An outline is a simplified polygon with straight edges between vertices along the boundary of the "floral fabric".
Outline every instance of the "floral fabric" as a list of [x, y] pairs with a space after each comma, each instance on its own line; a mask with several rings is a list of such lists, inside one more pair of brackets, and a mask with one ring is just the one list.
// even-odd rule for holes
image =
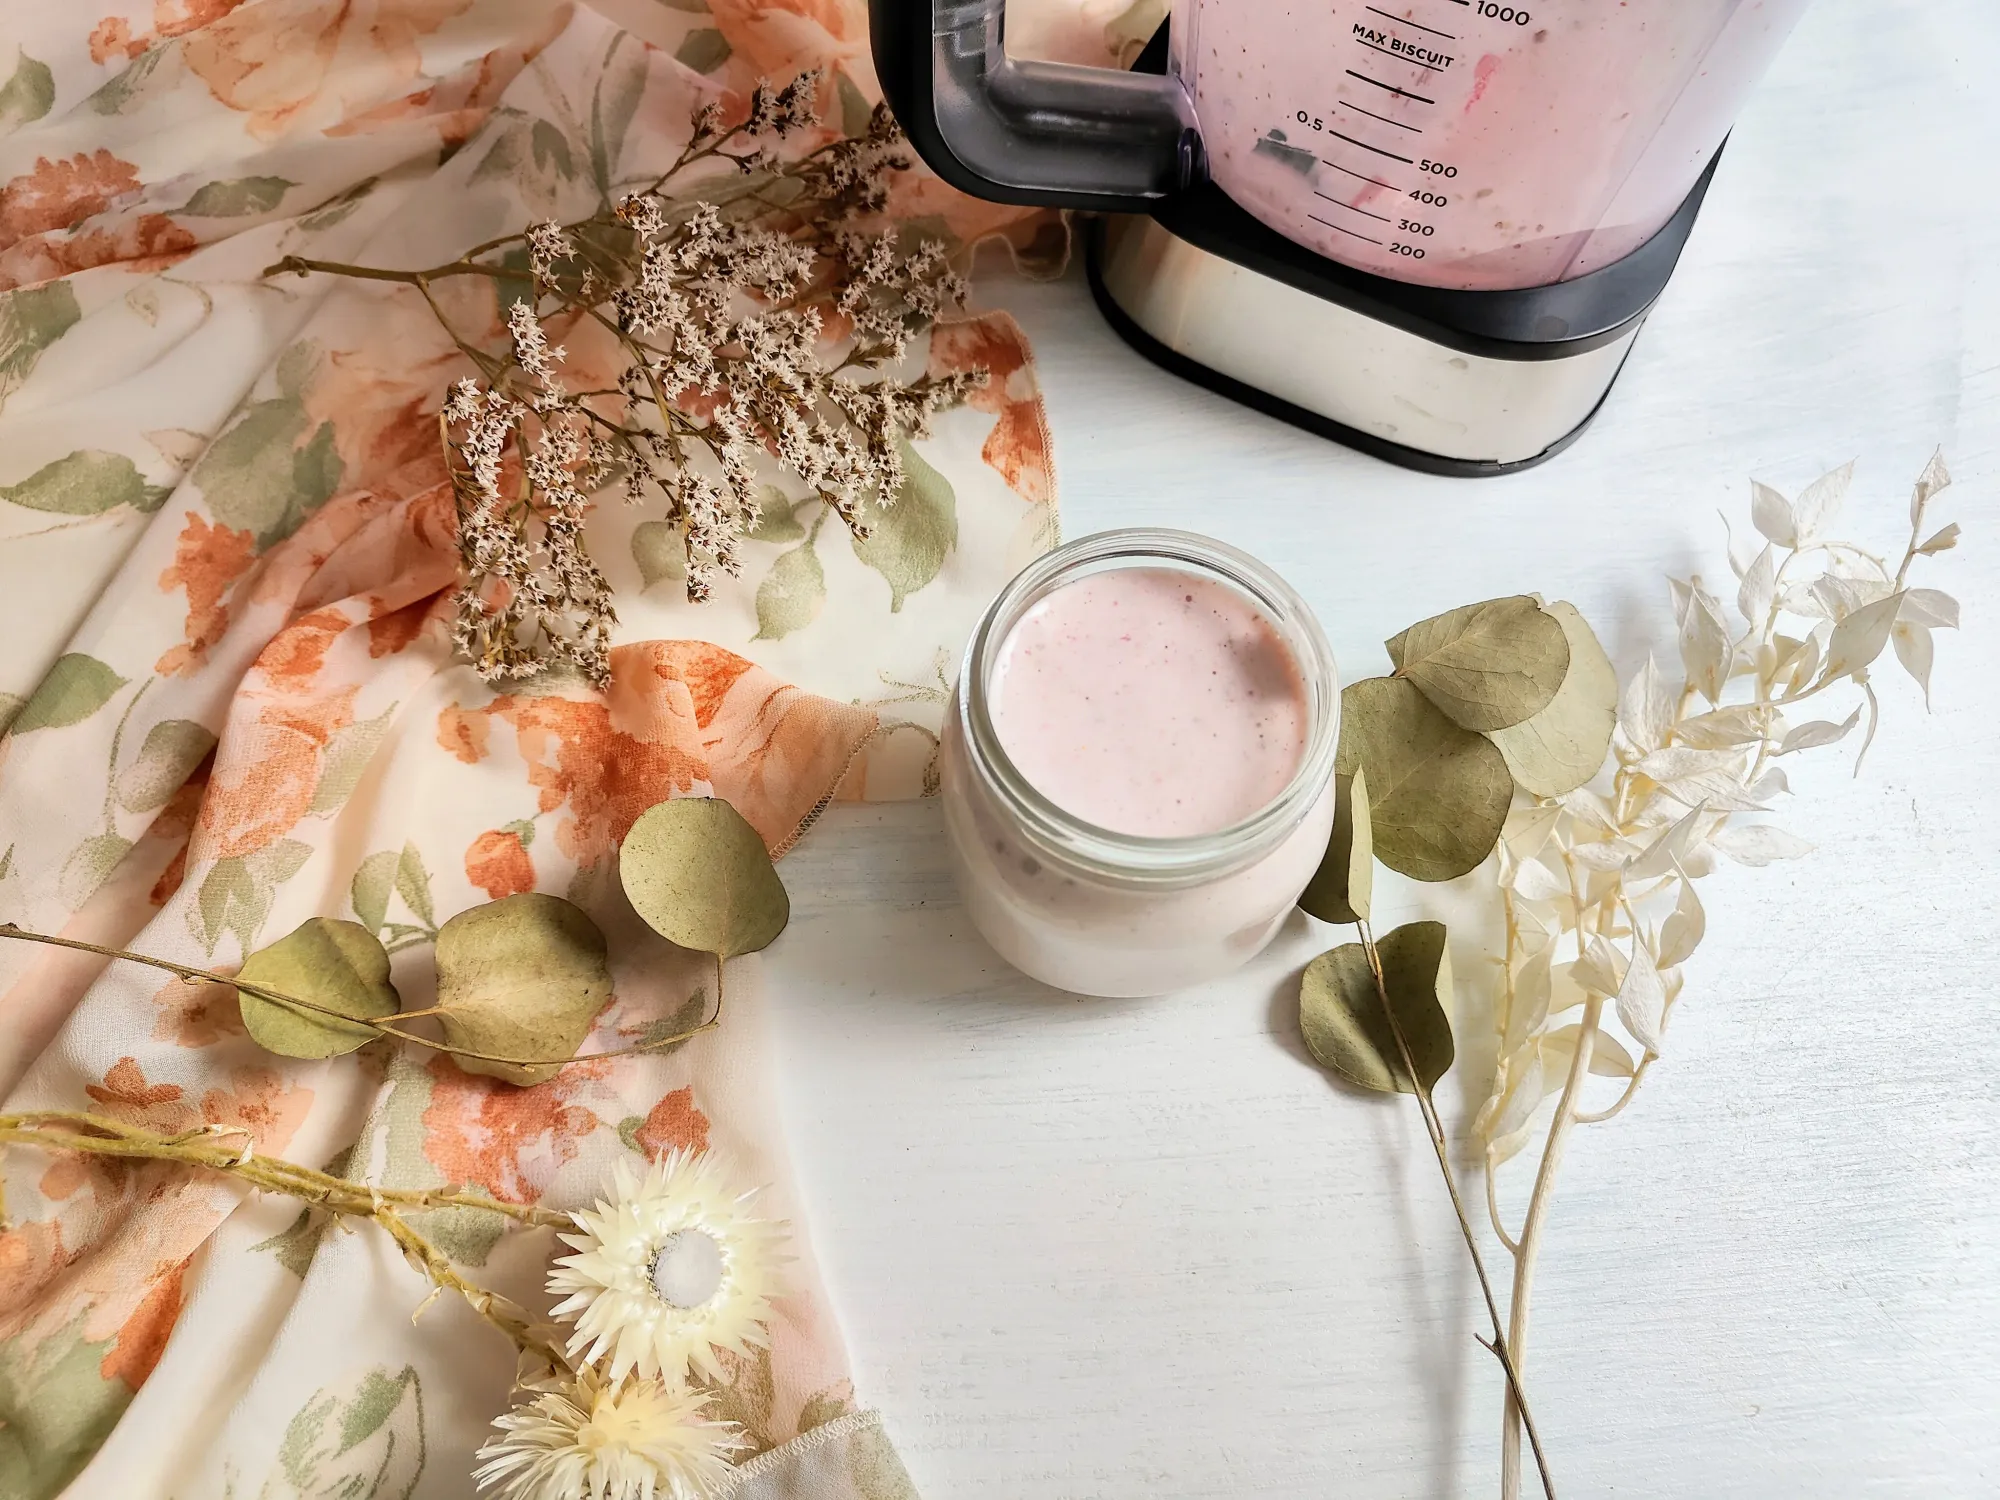
[[[460, 359], [408, 287], [261, 275], [279, 257], [428, 265], [536, 216], [577, 216], [671, 160], [697, 100], [737, 107], [753, 78], [823, 66], [832, 118], [852, 129], [876, 95], [859, 0], [679, 0], [598, 12], [517, 0], [125, 0], [122, 4], [13, 6], [0, 37], [0, 724], [0, 921], [224, 970], [315, 913], [359, 921], [385, 938], [406, 1006], [424, 1005], [437, 926], [471, 904], [533, 888], [577, 900], [608, 935], [616, 990], [585, 1050], [685, 1029], [713, 997], [714, 971], [645, 930], [618, 892], [615, 845], [642, 809], [671, 794], [728, 797], [781, 854], [830, 798], [922, 791], [951, 659], [990, 592], [1053, 536], [1055, 491], [1041, 401], [1021, 332], [998, 311], [942, 327], [918, 358], [994, 377], [915, 454], [910, 485], [867, 550], [780, 507], [755, 543], [747, 576], [698, 609], [683, 602], [663, 527], [613, 503], [592, 516], [590, 546], [617, 588], [621, 621], [606, 693], [560, 677], [494, 692], [449, 655], [453, 504], [436, 449], [436, 406]], [[168, 1164], [126, 1165], [7, 1149], [0, 1257], [0, 1497], [458, 1496], [514, 1373], [506, 1341], [450, 1298], [420, 1306], [428, 1285], [368, 1226], [353, 1233]], [[240, 1126], [259, 1150], [400, 1187], [463, 1183], [507, 1201], [583, 1206], [621, 1154], [706, 1146], [798, 1225], [765, 1078], [756, 960], [728, 966], [723, 1026], [667, 1053], [577, 1065], [533, 1089], [470, 1075], [442, 1056], [380, 1043], [326, 1063], [281, 1060], [248, 1040], [232, 992], [79, 953], [0, 941], [0, 1080], [11, 1108], [87, 1108], [161, 1129]], [[737, 1365], [722, 1411], [767, 1450], [853, 1410], [844, 1356], [800, 1231], [770, 1354]], [[472, 1210], [439, 1210], [419, 1225], [479, 1279], [537, 1308], [552, 1240]], [[919, 173], [898, 187], [898, 217], [961, 245], [1002, 233], [1029, 262], [1061, 255], [1059, 223], [966, 200]], [[455, 285], [453, 312], [499, 332], [492, 291]], [[1096, 19], [1080, 28], [1092, 48], [1122, 44]]]

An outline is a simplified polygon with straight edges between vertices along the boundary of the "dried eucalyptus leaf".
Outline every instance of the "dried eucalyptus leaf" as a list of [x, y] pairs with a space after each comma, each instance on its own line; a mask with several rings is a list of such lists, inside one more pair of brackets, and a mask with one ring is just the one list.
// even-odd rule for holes
[[[235, 978], [289, 994], [349, 1017], [377, 1020], [397, 1013], [401, 999], [389, 979], [390, 960], [380, 941], [364, 927], [345, 920], [314, 917], [278, 941], [249, 955]], [[282, 1056], [309, 1059], [327, 1058], [353, 1052], [379, 1034], [372, 1028], [239, 990], [242, 1019], [251, 1038], [266, 1050]]]
[[1385, 643], [1398, 675], [1415, 683], [1444, 714], [1463, 728], [1484, 732], [1520, 724], [1543, 710], [1554, 697], [1570, 666], [1570, 644], [1560, 623], [1531, 597], [1522, 594], [1461, 607], [1418, 623]]
[[445, 1042], [457, 1050], [517, 1058], [549, 1058], [550, 1062], [527, 1065], [489, 1062], [460, 1056], [461, 1068], [524, 1085], [541, 1083], [556, 1075], [559, 1060], [573, 1056], [613, 992], [604, 936], [593, 920], [570, 901], [543, 893], [521, 893], [463, 911], [443, 924], [436, 939], [437, 999]]
[[1343, 776], [1365, 770], [1371, 803], [1371, 822], [1376, 858], [1398, 872], [1423, 881], [1448, 881], [1477, 867], [1491, 852], [1504, 825], [1515, 787], [1504, 758], [1490, 740], [1455, 725], [1407, 678], [1371, 678], [1348, 685], [1342, 696], [1342, 726], [1336, 769]]
[[1326, 854], [1297, 904], [1312, 916], [1331, 923], [1355, 923], [1369, 919], [1374, 861], [1372, 828], [1365, 772], [1358, 769], [1353, 776], [1336, 776], [1336, 814]]
[[789, 920], [789, 901], [760, 835], [726, 800], [704, 798], [677, 798], [653, 806], [636, 821], [620, 849], [620, 871], [624, 889], [638, 915], [663, 936], [683, 947], [728, 958], [764, 948], [780, 934]]
[[1619, 694], [1616, 674], [1594, 631], [1572, 604], [1560, 601], [1545, 607], [1561, 628], [1568, 644], [1569, 666], [1556, 693], [1543, 709], [1525, 722], [1488, 733], [1519, 786], [1537, 797], [1557, 797], [1588, 782], [1603, 765], [1618, 716]]
[[[1302, 979], [1300, 997], [1301, 1027], [1309, 1049], [1320, 1064], [1358, 1086], [1380, 1092], [1413, 1092], [1362, 944], [1345, 944], [1312, 961]], [[1424, 920], [1399, 927], [1377, 943], [1385, 988], [1425, 1091], [1431, 1089], [1450, 1067], [1455, 1053], [1449, 1018], [1451, 978], [1444, 925]]]

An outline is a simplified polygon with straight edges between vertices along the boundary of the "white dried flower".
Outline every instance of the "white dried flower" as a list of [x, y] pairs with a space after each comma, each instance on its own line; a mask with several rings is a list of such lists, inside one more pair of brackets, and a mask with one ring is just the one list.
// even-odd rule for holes
[[574, 248], [561, 225], [551, 221], [530, 226], [526, 233], [532, 275], [541, 282], [552, 280], [556, 263], [573, 258]]
[[756, 1191], [734, 1192], [709, 1154], [677, 1150], [657, 1160], [640, 1176], [623, 1160], [615, 1168], [613, 1197], [571, 1216], [579, 1232], [560, 1236], [575, 1253], [558, 1258], [548, 1280], [550, 1293], [563, 1296], [552, 1315], [577, 1324], [567, 1351], [592, 1363], [605, 1361], [613, 1380], [628, 1372], [680, 1380], [692, 1369], [714, 1381], [724, 1377], [717, 1351], [741, 1357], [766, 1344], [786, 1226], [749, 1212]]
[[734, 1425], [704, 1416], [711, 1395], [647, 1379], [612, 1381], [588, 1367], [494, 1420], [499, 1433], [480, 1448], [474, 1477], [480, 1491], [494, 1490], [503, 1500], [698, 1500], [717, 1493], [732, 1474], [732, 1458], [747, 1446]]

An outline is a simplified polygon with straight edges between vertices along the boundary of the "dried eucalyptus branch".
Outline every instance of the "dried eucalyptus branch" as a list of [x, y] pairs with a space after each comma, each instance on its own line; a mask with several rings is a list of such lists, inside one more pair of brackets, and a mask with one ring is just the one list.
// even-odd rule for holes
[[164, 970], [188, 983], [220, 985], [311, 1021], [318, 1032], [356, 1029], [450, 1055], [459, 1061], [484, 1063], [517, 1070], [555, 1069], [575, 1063], [661, 1051], [716, 1028], [720, 1024], [723, 992], [722, 957], [716, 957], [716, 999], [710, 1016], [698, 1026], [624, 1047], [558, 1057], [524, 1057], [503, 1055], [462, 1047], [404, 1030], [398, 1023], [422, 1017], [448, 1015], [451, 1007], [444, 1005], [396, 1012], [391, 1020], [359, 1013], [355, 1008], [325, 1003], [233, 975], [224, 974], [133, 951], [35, 932], [10, 923], [0, 923], [0, 937], [71, 949]]
[[520, 1351], [565, 1371], [570, 1366], [560, 1344], [537, 1329], [519, 1305], [460, 1276], [446, 1255], [410, 1224], [405, 1213], [445, 1207], [470, 1208], [499, 1214], [531, 1227], [570, 1227], [570, 1216], [537, 1206], [508, 1203], [456, 1187], [422, 1190], [382, 1188], [256, 1153], [252, 1135], [243, 1127], [207, 1124], [169, 1135], [89, 1112], [31, 1111], [0, 1115], [0, 1142], [115, 1159], [171, 1161], [231, 1178], [256, 1190], [293, 1197], [313, 1209], [343, 1217], [372, 1220], [394, 1239], [408, 1261], [440, 1290], [462, 1295], [474, 1311], [508, 1337]]
[[[788, 158], [779, 147], [816, 126], [821, 75], [813, 71], [780, 88], [759, 84], [742, 121], [726, 127], [713, 103], [695, 111], [689, 143], [658, 178], [584, 220], [535, 224], [424, 270], [397, 270], [287, 257], [264, 273], [323, 273], [414, 285], [478, 375], [458, 380], [440, 413], [440, 433], [456, 501], [462, 573], [454, 640], [489, 681], [531, 674], [560, 659], [604, 686], [613, 609], [609, 586], [587, 550], [581, 529], [591, 493], [617, 482], [632, 503], [659, 503], [684, 538], [688, 599], [707, 599], [715, 575], [739, 573], [738, 542], [758, 521], [756, 466], [769, 454], [793, 471], [861, 539], [869, 534], [868, 506], [888, 507], [903, 486], [902, 440], [926, 435], [933, 413], [956, 404], [984, 381], [979, 373], [897, 378], [910, 339], [963, 300], [967, 288], [936, 241], [903, 251], [894, 230], [880, 230], [890, 175], [911, 166], [890, 111], [878, 105], [865, 132]], [[510, 336], [499, 353], [452, 324], [431, 290], [437, 282], [470, 275], [492, 281]], [[558, 369], [567, 354], [550, 333], [614, 340], [621, 368], [605, 389], [570, 391]]]
[[[1664, 1030], [1683, 989], [1683, 966], [1704, 936], [1706, 915], [1694, 882], [1714, 870], [1718, 854], [1753, 868], [1806, 853], [1809, 845], [1766, 822], [1743, 822], [1790, 791], [1779, 759], [1842, 741], [1867, 717], [1864, 755], [1881, 712], [1869, 672], [1888, 648], [1929, 697], [1933, 629], [1959, 624], [1955, 599], [1908, 582], [1915, 561], [1952, 548], [1960, 532], [1956, 522], [1931, 530], [1930, 506], [1949, 481], [1941, 456], [1933, 456], [1911, 493], [1908, 539], [1896, 564], [1853, 543], [1827, 539], [1827, 529], [1850, 483], [1851, 464], [1820, 478], [1793, 502], [1763, 484], [1753, 485], [1752, 518], [1765, 543], [1753, 557], [1731, 556], [1740, 629], [1699, 577], [1671, 581], [1683, 673], [1672, 680], [1651, 660], [1624, 688], [1618, 704], [1609, 792], [1583, 788], [1521, 802], [1509, 816], [1498, 847], [1506, 936], [1505, 978], [1496, 1020], [1502, 1043], [1492, 1092], [1474, 1125], [1485, 1146], [1492, 1227], [1515, 1260], [1508, 1340], [1517, 1362], [1525, 1358], [1536, 1270], [1558, 1171], [1575, 1126], [1611, 1120], [1628, 1105], [1660, 1053]], [[1537, 1156], [1532, 1190], [1518, 1235], [1504, 1223], [1493, 1184], [1500, 1168], [1528, 1144], [1541, 1105], [1552, 1092], [1558, 1096]], [[1845, 682], [1862, 698], [1845, 718], [1788, 722], [1787, 714]], [[1503, 1496], [1513, 1500], [1520, 1488], [1520, 1411], [1510, 1395], [1503, 1423]], [[1603, 1108], [1584, 1109], [1584, 1093], [1593, 1074], [1619, 1082], [1621, 1091]]]

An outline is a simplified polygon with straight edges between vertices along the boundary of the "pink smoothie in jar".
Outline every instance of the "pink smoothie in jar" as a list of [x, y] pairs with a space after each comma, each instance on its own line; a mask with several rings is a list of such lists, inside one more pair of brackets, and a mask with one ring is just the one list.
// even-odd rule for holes
[[1261, 564], [1208, 538], [1151, 529], [1088, 537], [1036, 562], [997, 599], [969, 649], [942, 744], [943, 802], [961, 890], [976, 926], [1001, 955], [1033, 977], [1071, 991], [1108, 995], [1152, 995], [1226, 973], [1264, 947], [1318, 865], [1332, 821], [1331, 762], [1337, 735], [1338, 689], [1324, 637], [1301, 600]]
[[1742, 102], [1805, 7], [1806, 0], [1324, 0], [1314, 3], [1177, 0], [1173, 20], [1174, 67], [1190, 93], [1212, 177], [1244, 209], [1288, 237], [1338, 261], [1406, 282], [1478, 291], [1546, 285], [1597, 270], [1637, 248], [1672, 216], [1728, 132]]

